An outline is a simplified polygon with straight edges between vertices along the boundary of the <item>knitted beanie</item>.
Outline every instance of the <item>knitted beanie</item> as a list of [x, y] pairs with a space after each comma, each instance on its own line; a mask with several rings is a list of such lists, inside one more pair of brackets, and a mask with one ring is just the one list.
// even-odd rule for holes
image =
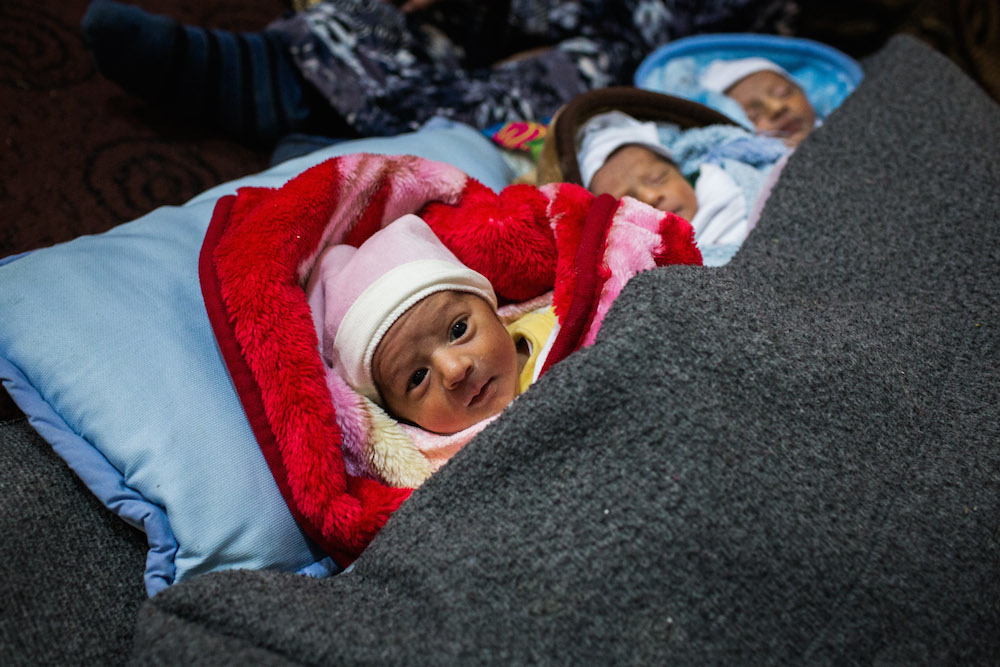
[[715, 60], [706, 66], [700, 77], [699, 82], [702, 87], [708, 90], [723, 94], [731, 87], [747, 76], [760, 71], [772, 71], [782, 75], [786, 78], [791, 79], [791, 75], [784, 69], [775, 63], [767, 59], [759, 57], [749, 57], [740, 59], [728, 60]]
[[636, 145], [641, 146], [673, 162], [673, 157], [669, 150], [660, 143], [658, 131], [654, 122], [641, 122], [621, 111], [610, 111], [593, 116], [580, 129], [577, 136], [578, 150], [577, 157], [583, 185], [588, 189], [595, 174], [615, 151], [626, 145]]
[[372, 361], [376, 348], [391, 325], [411, 307], [427, 296], [440, 291], [453, 290], [476, 294], [497, 308], [497, 299], [491, 284], [485, 277], [462, 264], [449, 249], [445, 247], [426, 223], [415, 215], [410, 214], [397, 219], [374, 234], [358, 247], [340, 245], [330, 248], [320, 260], [321, 280], [325, 282], [323, 326], [324, 356], [329, 364], [337, 369], [348, 384], [359, 393], [378, 403], [380, 398], [372, 376]]

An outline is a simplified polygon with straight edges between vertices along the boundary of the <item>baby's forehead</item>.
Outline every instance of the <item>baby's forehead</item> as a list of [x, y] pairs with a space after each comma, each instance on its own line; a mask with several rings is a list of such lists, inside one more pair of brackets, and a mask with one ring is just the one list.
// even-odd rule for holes
[[753, 92], [776, 83], [794, 83], [792, 80], [780, 73], [772, 70], [759, 70], [749, 74], [732, 84], [726, 92], [728, 94], [741, 91]]
[[441, 290], [428, 295], [409, 308], [397, 318], [381, 338], [373, 354], [372, 363], [373, 376], [377, 385], [388, 375], [399, 366], [404, 365], [415, 352], [418, 342], [427, 337], [440, 336], [446, 333], [444, 326], [460, 314], [475, 311], [499, 317], [489, 302], [479, 295], [459, 290]]
[[471, 310], [478, 310], [494, 312], [492, 305], [484, 298], [476, 294], [459, 290], [440, 290], [427, 295], [402, 313], [387, 330], [375, 351], [375, 356], [379, 357], [379, 351], [387, 347], [399, 347], [405, 350], [408, 341], [413, 340], [430, 332], [440, 333], [441, 322]]
[[427, 295], [409, 308], [396, 320], [386, 333], [386, 337], [395, 330], [403, 330], [413, 334], [435, 325], [438, 320], [449, 317], [456, 310], [470, 305], [476, 300], [482, 300], [482, 298], [474, 294], [457, 290], [440, 290]]
[[419, 311], [429, 315], [446, 315], [453, 309], [471, 306], [477, 306], [481, 303], [486, 307], [493, 311], [492, 305], [480, 295], [458, 289], [444, 289], [430, 293], [405, 312]]
[[664, 163], [672, 167], [676, 167], [675, 163], [664, 155], [655, 151], [649, 147], [640, 143], [628, 143], [621, 146], [611, 153], [606, 160], [605, 164], [611, 160], [616, 159], [621, 162], [640, 163], [644, 162], [655, 163]]

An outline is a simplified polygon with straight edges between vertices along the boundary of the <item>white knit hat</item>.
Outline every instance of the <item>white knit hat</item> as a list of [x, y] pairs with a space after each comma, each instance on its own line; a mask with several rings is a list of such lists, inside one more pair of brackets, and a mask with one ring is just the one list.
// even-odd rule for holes
[[427, 224], [414, 214], [403, 216], [372, 235], [359, 247], [340, 245], [329, 248], [319, 260], [320, 280], [324, 281], [325, 306], [323, 324], [324, 358], [337, 368], [347, 383], [359, 393], [376, 402], [381, 401], [372, 376], [372, 361], [376, 348], [391, 325], [411, 307], [427, 296], [440, 291], [453, 290], [477, 294], [497, 309], [497, 299], [491, 284], [484, 276], [462, 264], [441, 242]]
[[757, 57], [749, 57], [744, 59], [726, 60], [715, 60], [706, 66], [699, 79], [700, 86], [708, 90], [723, 94], [731, 87], [745, 77], [758, 71], [772, 71], [791, 79], [791, 75], [781, 67], [768, 59]]
[[654, 152], [673, 162], [673, 157], [669, 150], [661, 144], [655, 122], [641, 122], [621, 111], [610, 111], [593, 116], [582, 126], [577, 135], [578, 151], [577, 156], [583, 186], [588, 188], [595, 174], [604, 164], [610, 155], [623, 145], [638, 145]]

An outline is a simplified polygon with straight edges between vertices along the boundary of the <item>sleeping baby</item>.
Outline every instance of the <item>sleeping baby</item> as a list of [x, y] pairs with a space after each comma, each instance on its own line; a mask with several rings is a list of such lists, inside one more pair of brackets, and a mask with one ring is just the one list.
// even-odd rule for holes
[[757, 57], [727, 60], [715, 60], [707, 65], [701, 75], [699, 82], [703, 88], [725, 95], [738, 103], [759, 134], [779, 138], [788, 146], [794, 148], [816, 127], [818, 119], [817, 113], [803, 90], [786, 70], [768, 59]]
[[618, 198], [629, 196], [663, 211], [672, 212], [689, 221], [694, 228], [696, 241], [703, 252], [713, 246], [740, 244], [747, 237], [749, 208], [743, 191], [731, 176], [720, 166], [707, 163], [701, 165], [693, 185], [684, 176], [669, 150], [661, 142], [654, 122], [641, 122], [621, 111], [611, 111], [593, 116], [581, 128], [578, 134], [578, 161], [583, 185], [594, 194], [610, 194]]
[[416, 215], [405, 215], [372, 235], [358, 247], [338, 245], [325, 250], [307, 290], [320, 340], [324, 341], [323, 358], [356, 391], [384, 408], [392, 417], [435, 434], [455, 434], [498, 414], [529, 385], [544, 343], [556, 322], [550, 307], [528, 315], [506, 327], [497, 314], [497, 298], [488, 279], [464, 265], [440, 241], [427, 224]]

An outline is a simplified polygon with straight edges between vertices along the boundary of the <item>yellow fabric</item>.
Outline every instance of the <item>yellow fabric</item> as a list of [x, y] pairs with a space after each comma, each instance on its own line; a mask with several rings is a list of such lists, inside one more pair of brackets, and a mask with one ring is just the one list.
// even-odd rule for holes
[[549, 306], [528, 313], [513, 322], [506, 327], [516, 345], [521, 339], [527, 342], [529, 350], [529, 357], [519, 376], [518, 394], [523, 393], [531, 384], [537, 359], [556, 323], [556, 318], [553, 307]]

